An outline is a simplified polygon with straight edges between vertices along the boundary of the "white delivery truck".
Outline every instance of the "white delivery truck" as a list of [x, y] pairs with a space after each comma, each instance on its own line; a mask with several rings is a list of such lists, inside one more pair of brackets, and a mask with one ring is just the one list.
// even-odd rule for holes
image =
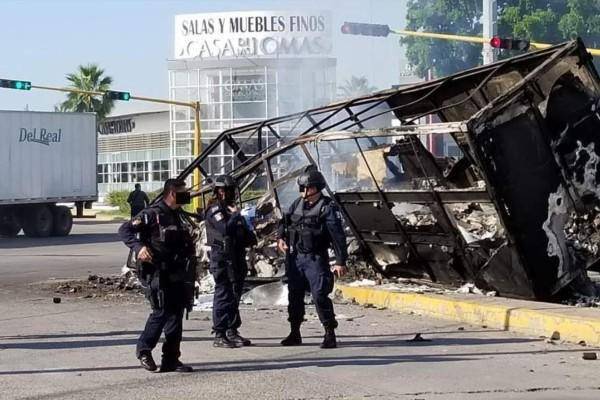
[[69, 235], [73, 222], [71, 209], [56, 203], [74, 203], [77, 210], [77, 216], [83, 216], [83, 207], [90, 208], [92, 202], [97, 200], [97, 178], [96, 174], [97, 156], [96, 117], [93, 113], [40, 112], [19, 111], [0, 111], [0, 236], [8, 237], [15, 236], [23, 229], [25, 235], [33, 237], [60, 236]]

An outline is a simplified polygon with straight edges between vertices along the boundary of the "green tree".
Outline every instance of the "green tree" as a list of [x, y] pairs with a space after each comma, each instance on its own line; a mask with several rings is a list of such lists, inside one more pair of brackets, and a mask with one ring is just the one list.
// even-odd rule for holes
[[[600, 0], [498, 0], [498, 32], [500, 36], [525, 38], [535, 42], [550, 43], [558, 43], [580, 36], [588, 47], [600, 47]], [[431, 32], [480, 36], [482, 32], [481, 18], [482, 14], [482, 0], [409, 0], [407, 14], [407, 29]], [[406, 55], [410, 64], [419, 76], [425, 77], [429, 68], [433, 69], [435, 76], [445, 76], [461, 70], [473, 67], [481, 63], [481, 46], [477, 45], [450, 41], [407, 37], [400, 41], [407, 46]], [[513, 55], [508, 51], [503, 51], [503, 56]]]
[[[407, 9], [407, 30], [421, 31], [462, 35], [481, 35], [482, 29], [480, 21], [482, 12], [482, 0], [410, 0]], [[428, 70], [432, 69], [435, 76], [444, 76], [479, 65], [481, 55], [481, 46], [473, 45], [468, 43], [426, 38], [406, 37], [401, 40], [401, 43], [406, 45], [406, 55], [410, 64], [418, 76], [425, 78]]]
[[346, 79], [344, 83], [338, 87], [338, 99], [345, 99], [357, 97], [371, 93], [377, 91], [377, 88], [373, 86], [370, 86], [367, 78], [363, 76], [362, 77], [352, 76], [351, 75], [350, 79]]
[[[70, 73], [65, 76], [70, 83], [69, 87], [75, 89], [89, 91], [105, 91], [109, 90], [112, 83], [112, 77], [104, 75], [104, 70], [95, 64], [90, 64], [86, 65], [80, 65], [75, 73]], [[66, 100], [54, 109], [58, 111], [96, 112], [99, 122], [109, 114], [113, 107], [113, 100], [103, 97], [77, 93], [68, 93]]]

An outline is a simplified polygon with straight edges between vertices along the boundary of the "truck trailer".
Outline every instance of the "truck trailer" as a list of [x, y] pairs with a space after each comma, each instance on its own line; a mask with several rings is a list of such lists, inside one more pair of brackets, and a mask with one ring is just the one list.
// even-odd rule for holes
[[83, 209], [91, 207], [91, 203], [97, 200], [97, 178], [96, 174], [97, 154], [96, 115], [91, 113], [10, 111], [0, 111], [0, 237], [13, 237], [18, 235], [21, 230], [30, 237], [64, 236], [70, 233], [73, 222], [73, 216], [70, 208], [59, 203], [74, 203], [79, 217], [83, 216]]

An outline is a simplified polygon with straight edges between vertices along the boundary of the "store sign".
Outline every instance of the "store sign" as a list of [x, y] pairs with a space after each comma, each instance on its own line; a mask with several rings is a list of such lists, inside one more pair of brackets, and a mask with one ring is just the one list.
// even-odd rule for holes
[[115, 134], [128, 133], [132, 132], [135, 128], [135, 120], [131, 118], [123, 119], [105, 121], [98, 124], [98, 133], [102, 135]]
[[329, 12], [246, 12], [179, 15], [175, 17], [175, 59], [205, 58], [281, 57], [306, 57], [325, 56], [331, 54], [332, 49], [331, 34], [331, 16]]

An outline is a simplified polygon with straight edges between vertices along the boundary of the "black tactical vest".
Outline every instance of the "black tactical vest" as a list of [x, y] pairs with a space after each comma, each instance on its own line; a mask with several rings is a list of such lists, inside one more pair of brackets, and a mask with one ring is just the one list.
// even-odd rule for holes
[[325, 209], [331, 199], [322, 196], [314, 206], [308, 209], [305, 208], [305, 203], [303, 199], [299, 199], [296, 204], [292, 213], [289, 217], [289, 222], [288, 229], [290, 238], [291, 250], [293, 253], [298, 252], [303, 253], [320, 254], [327, 251], [329, 244], [329, 238], [323, 218]]

